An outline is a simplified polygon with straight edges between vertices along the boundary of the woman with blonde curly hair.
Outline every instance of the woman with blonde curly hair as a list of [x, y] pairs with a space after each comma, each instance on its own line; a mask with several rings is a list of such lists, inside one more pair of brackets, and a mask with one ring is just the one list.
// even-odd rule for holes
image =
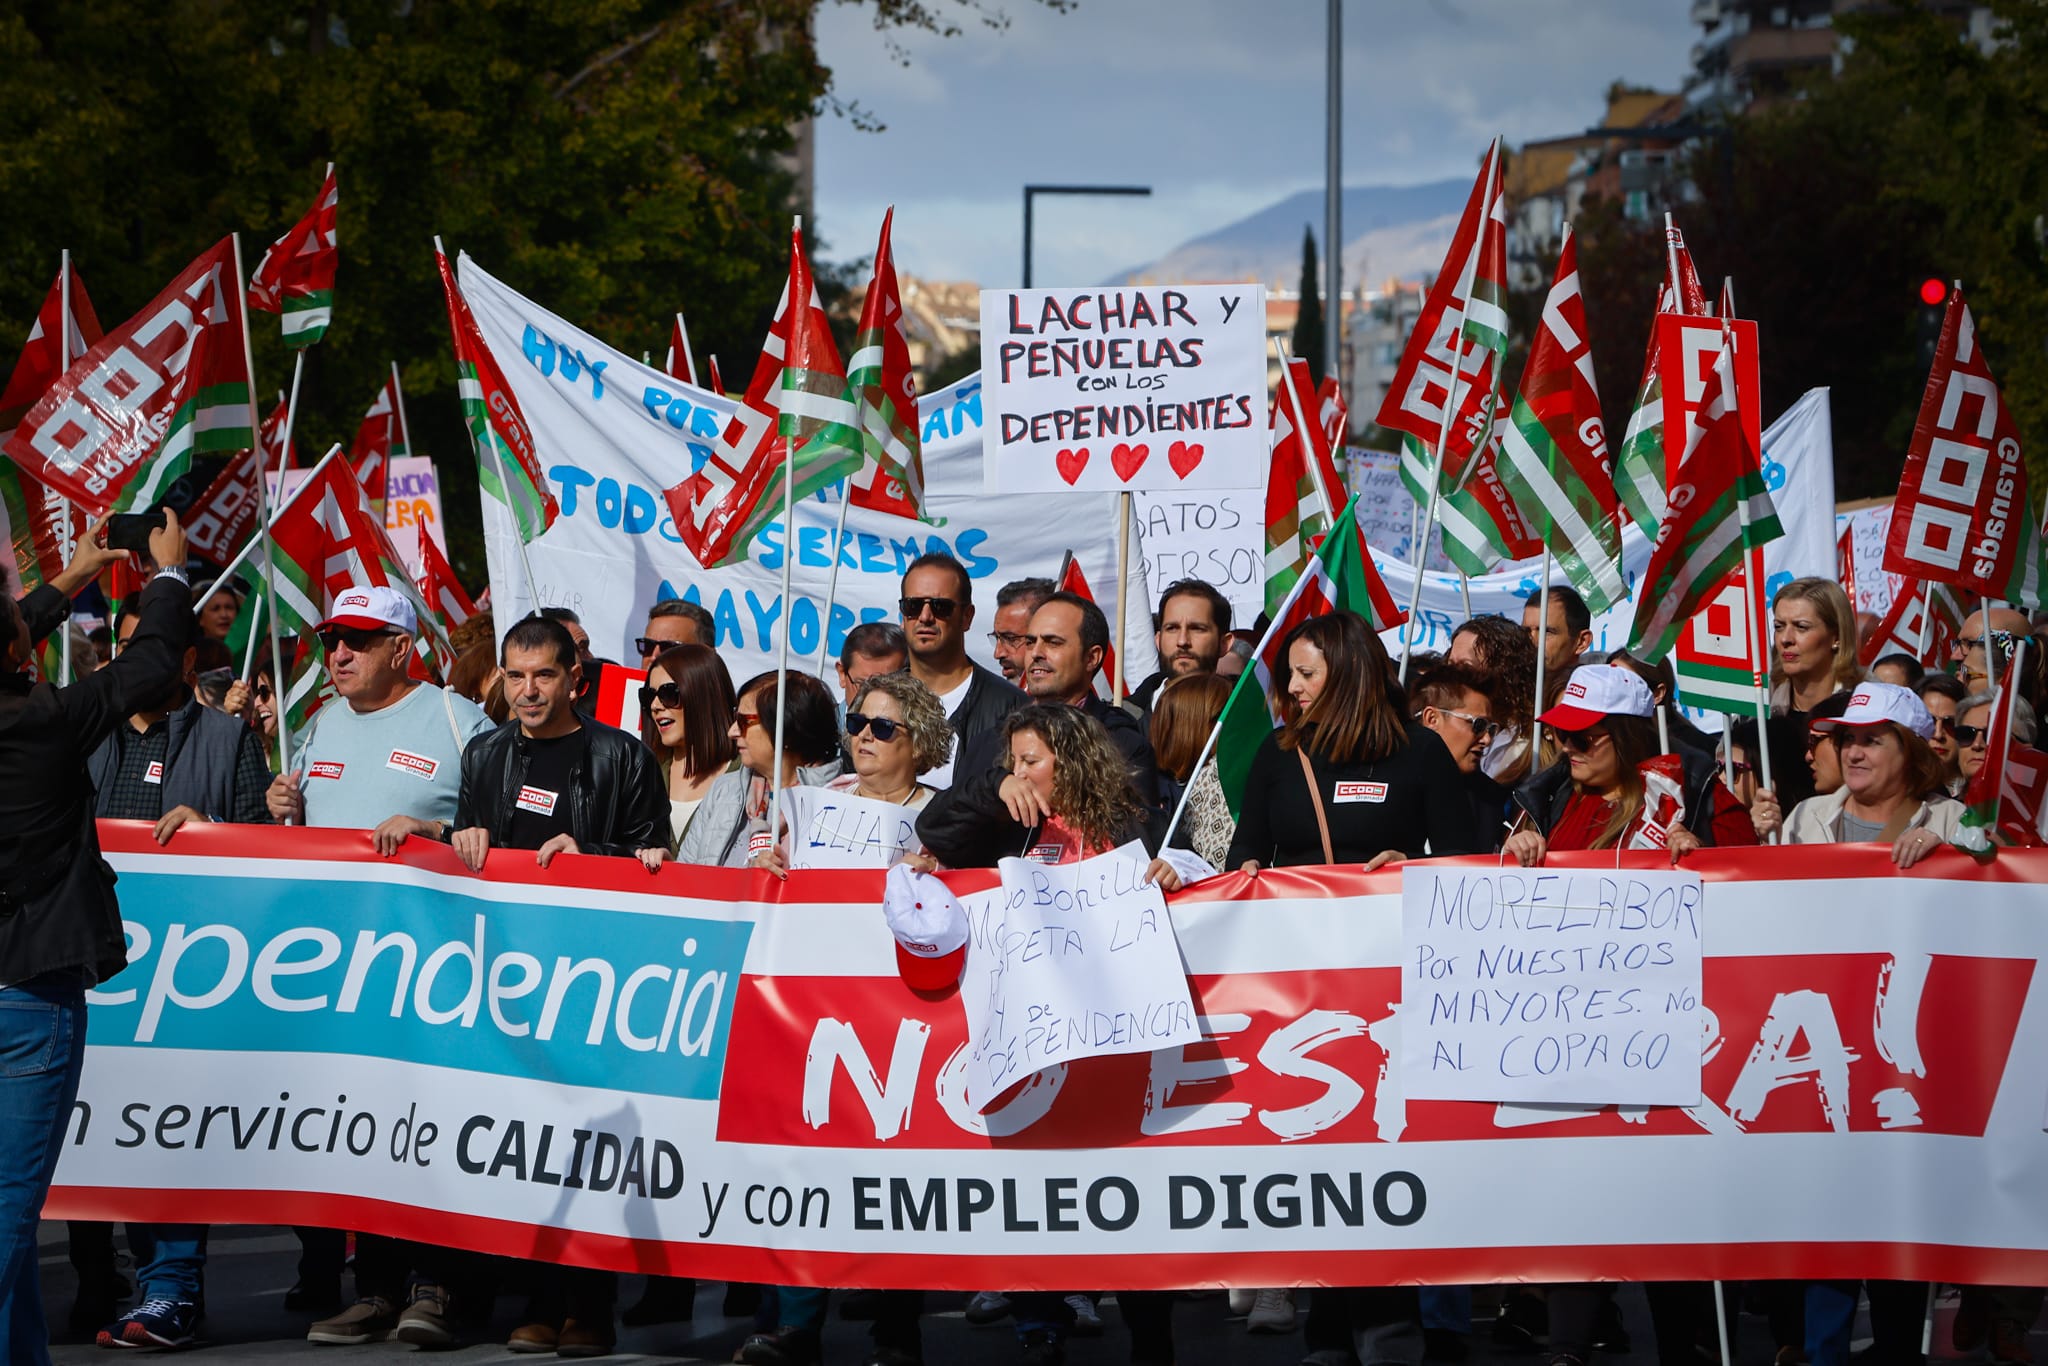
[[[969, 777], [934, 797], [917, 824], [926, 848], [947, 868], [993, 867], [1004, 857], [1020, 856], [1054, 865], [1096, 856], [1136, 839], [1156, 854], [1166, 819], [1141, 800], [1127, 763], [1100, 722], [1077, 707], [1061, 703], [1034, 703], [1013, 711], [1004, 721], [998, 767]], [[1171, 892], [1181, 884], [1170, 866], [1155, 858], [1147, 877]]]
[[1811, 577], [1790, 580], [1777, 592], [1772, 605], [1773, 658], [1770, 700], [1773, 714], [1793, 716], [1799, 723], [1820, 701], [1863, 680], [1864, 673], [1858, 661], [1858, 635], [1854, 610], [1842, 586], [1831, 580]]

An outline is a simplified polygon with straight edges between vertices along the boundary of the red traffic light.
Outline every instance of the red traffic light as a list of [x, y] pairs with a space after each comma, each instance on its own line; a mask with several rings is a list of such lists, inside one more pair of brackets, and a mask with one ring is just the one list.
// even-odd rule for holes
[[1945, 280], [1937, 277], [1929, 277], [1923, 281], [1919, 288], [1919, 296], [1924, 304], [1937, 307], [1946, 301], [1949, 286]]

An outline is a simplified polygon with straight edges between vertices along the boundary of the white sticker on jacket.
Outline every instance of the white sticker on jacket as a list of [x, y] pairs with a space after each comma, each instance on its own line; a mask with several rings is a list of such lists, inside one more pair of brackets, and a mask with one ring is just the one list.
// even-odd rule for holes
[[519, 809], [545, 816], [552, 815], [559, 796], [557, 792], [538, 788], [530, 785], [526, 785], [521, 788], [514, 805]]
[[413, 774], [427, 780], [433, 780], [440, 762], [432, 758], [394, 748], [387, 760], [387, 768]]
[[1388, 786], [1385, 782], [1369, 781], [1340, 781], [1335, 784], [1334, 802], [1338, 804], [1359, 803], [1383, 803], [1387, 798]]

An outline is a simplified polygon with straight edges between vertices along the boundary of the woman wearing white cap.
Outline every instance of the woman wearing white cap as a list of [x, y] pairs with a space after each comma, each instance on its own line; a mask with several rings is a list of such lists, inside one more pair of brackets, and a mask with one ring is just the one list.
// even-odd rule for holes
[[1858, 685], [1840, 718], [1822, 718], [1811, 723], [1815, 734], [1833, 737], [1844, 784], [1837, 791], [1810, 798], [1793, 809], [1785, 824], [1790, 843], [1883, 842], [1891, 843], [1894, 861], [1904, 869], [1951, 840], [1963, 808], [1946, 794], [1945, 768], [1927, 740], [1935, 728], [1931, 714], [1911, 690], [1870, 680]]
[[[1519, 827], [1508, 837], [1504, 849], [1526, 867], [1541, 862], [1549, 850], [1598, 850], [1629, 846], [1648, 826], [1644, 764], [1659, 754], [1652, 691], [1639, 675], [1624, 668], [1598, 664], [1575, 669], [1558, 703], [1538, 719], [1558, 734], [1565, 758], [1523, 783], [1514, 793]], [[1674, 859], [1703, 845], [1749, 845], [1757, 841], [1748, 813], [1723, 783], [1709, 756], [1685, 749], [1679, 756], [1684, 807], [1679, 821], [1663, 833]]]

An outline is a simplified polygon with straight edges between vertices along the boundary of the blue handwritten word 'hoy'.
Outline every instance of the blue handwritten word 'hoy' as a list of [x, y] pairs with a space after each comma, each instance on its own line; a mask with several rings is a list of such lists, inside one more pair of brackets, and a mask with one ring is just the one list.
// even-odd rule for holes
[[572, 388], [587, 377], [591, 389], [590, 398], [594, 401], [602, 400], [604, 394], [603, 373], [609, 361], [589, 362], [580, 350], [560, 345], [528, 323], [522, 339], [522, 351], [529, 363], [545, 377], [557, 377]]

